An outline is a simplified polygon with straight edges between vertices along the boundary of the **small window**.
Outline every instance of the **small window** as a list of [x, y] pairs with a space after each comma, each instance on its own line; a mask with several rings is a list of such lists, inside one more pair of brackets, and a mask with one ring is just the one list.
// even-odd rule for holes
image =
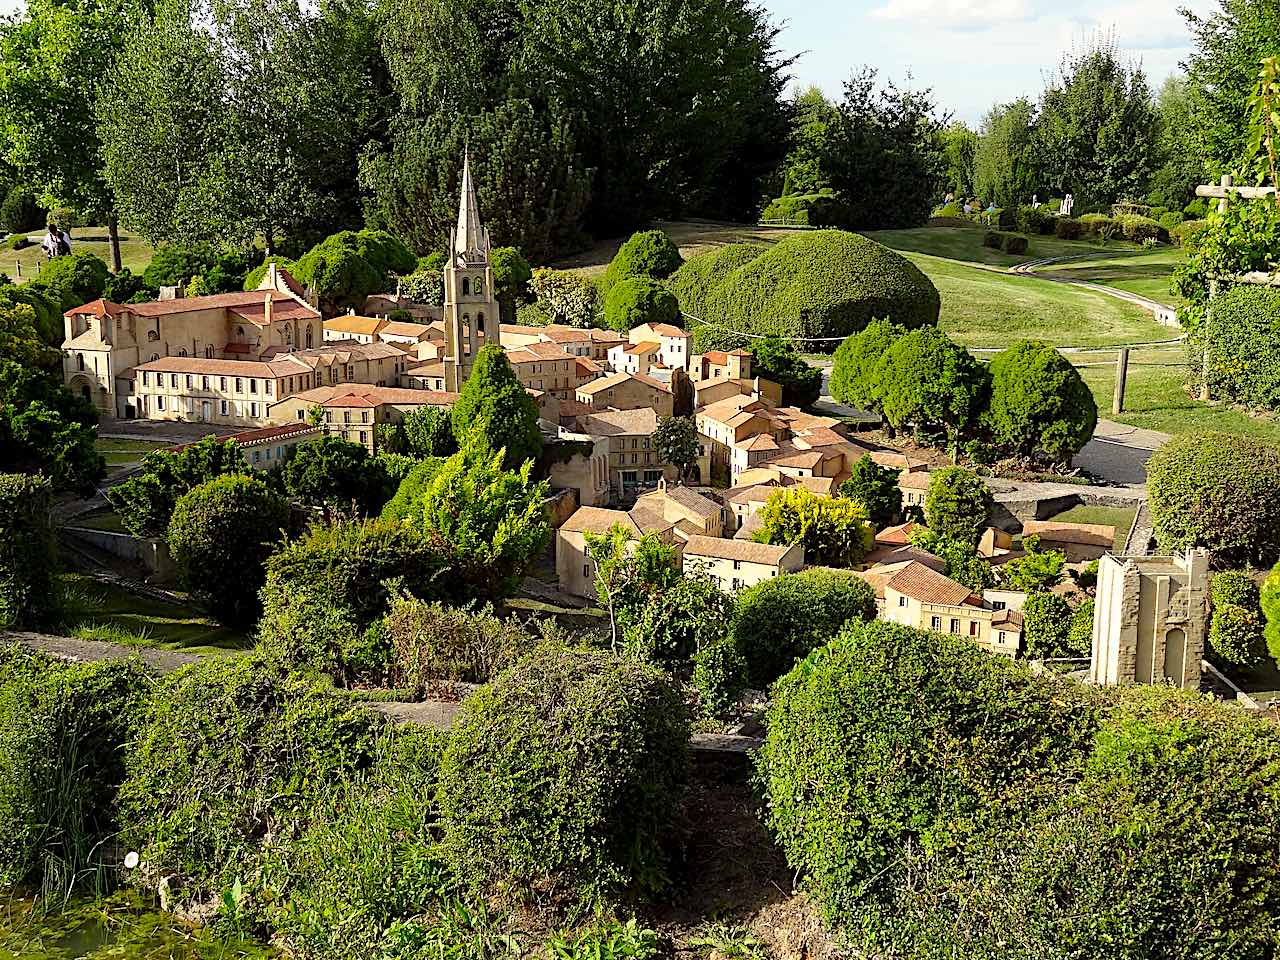
[[305, 411], [299, 408], [296, 412], [296, 420], [300, 421], [304, 420], [305, 416]]
[[992, 610], [998, 611], [1006, 609], [1006, 602], [1004, 601], [994, 600], [996, 601], [992, 601]]
[[369, 413], [366, 409], [361, 412], [361, 423], [369, 423]]
[[960, 621], [956, 618], [950, 618], [950, 633], [955, 634], [960, 634]]
[[1006, 635], [1004, 631], [998, 631], [998, 642], [1002, 644], [1006, 642]]
[[228, 415], [229, 411], [229, 405], [227, 400], [220, 400], [220, 414], [224, 416]]
[[147, 386], [149, 382], [148, 378], [149, 376], [148, 372], [143, 371], [142, 376], [142, 385]]
[[359, 442], [364, 445], [367, 441], [367, 435], [366, 431], [361, 430], [359, 433]]
[[256, 378], [249, 378], [249, 385], [250, 393], [255, 395], [258, 391], [258, 386]]
[[462, 280], [462, 296], [469, 296], [471, 291], [470, 279], [465, 276]]
[[219, 389], [225, 392], [227, 388], [227, 377], [219, 377]]
[[158, 410], [163, 411], [165, 408], [165, 396], [158, 396], [156, 399], [156, 406]]
[[178, 384], [178, 374], [170, 374], [170, 386], [173, 388], [177, 388]]
[[969, 626], [969, 635], [972, 637], [978, 637], [980, 630], [978, 621], [970, 621]]
[[351, 422], [350, 415], [350, 411], [343, 411], [343, 420], [344, 424], [348, 424]]
[[899, 596], [899, 607], [905, 607], [909, 604], [906, 596]]
[[186, 387], [189, 389], [193, 387], [193, 379], [192, 375], [185, 375], [185, 381]]
[[237, 377], [234, 381], [234, 388], [236, 393], [243, 393], [243, 383], [241, 378]]
[[206, 391], [209, 389], [209, 381], [207, 376], [202, 376], [202, 389]]
[[483, 312], [479, 312], [477, 316], [477, 331], [481, 333], [485, 332], [485, 316]]
[[254, 402], [250, 404], [250, 416], [256, 418], [258, 415], [258, 404]]
[[325, 413], [325, 423], [332, 423], [332, 411], [326, 410]]
[[942, 622], [941, 618], [937, 616], [932, 616], [931, 621], [930, 628], [936, 632], [940, 632], [942, 628]]
[[474, 281], [474, 293], [478, 296], [483, 295], [484, 287], [483, 278], [477, 277]]
[[205, 358], [213, 358], [214, 350], [213, 345], [207, 345], [205, 348]]
[[253, 454], [253, 458], [255, 463], [261, 463], [261, 453], [259, 450], [255, 450]]
[[273, 393], [273, 384], [271, 380], [264, 380], [264, 391], [266, 395], [271, 396]]
[[85, 363], [83, 354], [77, 354], [78, 369], [81, 371], [85, 371]]
[[590, 568], [589, 564], [584, 564], [583, 569], [583, 577], [590, 577]]

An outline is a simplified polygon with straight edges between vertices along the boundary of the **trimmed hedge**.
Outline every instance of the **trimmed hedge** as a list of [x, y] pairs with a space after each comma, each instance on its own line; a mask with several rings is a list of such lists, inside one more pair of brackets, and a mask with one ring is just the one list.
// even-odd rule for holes
[[1054, 225], [1054, 234], [1058, 239], [1069, 240], [1080, 240], [1085, 234], [1085, 228], [1079, 221], [1068, 217], [1058, 217]]
[[1231, 434], [1209, 433], [1176, 436], [1153, 454], [1147, 464], [1148, 489], [1155, 534], [1162, 550], [1181, 551], [1197, 545], [1209, 549], [1217, 566], [1270, 566], [1280, 559], [1280, 449], [1262, 440]]
[[531, 901], [544, 908], [582, 909], [611, 904], [622, 896], [654, 894], [667, 885], [670, 860], [667, 845], [680, 808], [687, 773], [689, 722], [680, 691], [668, 675], [654, 667], [608, 653], [545, 648], [472, 695], [464, 704], [441, 763], [439, 789], [443, 853], [459, 881], [476, 894]]
[[684, 262], [675, 243], [663, 231], [654, 229], [635, 233], [622, 245], [610, 263], [601, 281], [601, 290], [606, 293], [624, 279], [642, 277], [659, 280], [665, 279], [677, 271]]
[[1114, 219], [1121, 234], [1127, 240], [1139, 243], [1149, 239], [1164, 242], [1169, 241], [1169, 232], [1167, 228], [1157, 221], [1151, 218], [1135, 214], [1124, 214]]
[[1056, 217], [1050, 212], [1048, 206], [1033, 207], [1026, 205], [1018, 207], [1016, 214], [1016, 228], [1021, 233], [1031, 235], [1031, 234], [1048, 235], [1054, 233]]
[[138, 662], [120, 660], [92, 663], [65, 663], [10, 647], [0, 647], [0, 886], [13, 887], [28, 881], [63, 894], [79, 883], [89, 881], [105, 868], [103, 842], [116, 831], [116, 793], [124, 775], [124, 747], [130, 741], [148, 680]]
[[[788, 338], [840, 338], [861, 330], [873, 317], [886, 318], [907, 328], [936, 325], [940, 308], [939, 293], [930, 280], [905, 257], [861, 235], [834, 230], [821, 230], [789, 236], [740, 267], [729, 272], [705, 295], [705, 313], [699, 313], [682, 300], [682, 308], [695, 316], [742, 333], [773, 334]], [[820, 348], [834, 349], [833, 343], [819, 344]], [[683, 284], [676, 282], [677, 296]]]
[[824, 227], [844, 227], [850, 223], [851, 215], [848, 206], [838, 199], [831, 190], [817, 193], [788, 195], [771, 200], [760, 215], [762, 220], [779, 220], [794, 224]]
[[646, 323], [680, 324], [680, 303], [664, 282], [647, 277], [627, 277], [613, 285], [606, 299], [604, 310], [605, 323], [608, 328], [624, 333]]
[[1257, 410], [1280, 411], [1280, 289], [1238, 284], [1227, 287], [1212, 303], [1210, 322], [1213, 342], [1212, 363], [1209, 374], [1210, 388], [1215, 397], [1243, 404]]
[[56, 542], [50, 512], [52, 504], [52, 485], [46, 476], [26, 474], [0, 474], [0, 629], [18, 629], [44, 626], [56, 619], [59, 607], [56, 573]]
[[769, 248], [761, 244], [742, 242], [721, 246], [690, 258], [672, 275], [669, 282], [672, 290], [676, 295], [683, 312], [702, 319], [706, 319], [707, 301], [710, 293], [729, 276], [765, 253]]
[[738, 593], [732, 620], [732, 640], [745, 665], [746, 681], [751, 687], [762, 690], [793, 667], [795, 662], [831, 640], [849, 620], [871, 621], [876, 615], [875, 592], [865, 580], [851, 571], [817, 568], [794, 574], [785, 574], [754, 585]]

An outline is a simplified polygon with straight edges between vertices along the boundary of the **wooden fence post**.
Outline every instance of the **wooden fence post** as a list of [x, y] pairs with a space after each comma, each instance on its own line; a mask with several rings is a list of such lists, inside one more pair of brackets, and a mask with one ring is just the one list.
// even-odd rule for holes
[[1113, 394], [1112, 415], [1120, 415], [1123, 411], [1127, 377], [1127, 370], [1129, 359], [1129, 347], [1123, 347], [1118, 350], [1116, 370], [1116, 381]]
[[[1204, 345], [1202, 356], [1202, 381], [1199, 400], [1207, 402], [1211, 399], [1209, 384], [1209, 376], [1211, 361], [1211, 355], [1209, 329], [1213, 306], [1213, 301], [1216, 297], [1218, 292], [1218, 283], [1216, 278], [1210, 278], [1209, 285], [1209, 302], [1206, 309], [1202, 334]], [[1225, 192], [1229, 192], [1229, 188], [1233, 186], [1233, 177], [1229, 174], [1223, 174], [1219, 183]], [[1218, 202], [1218, 212], [1221, 214], [1226, 212], [1228, 205], [1228, 198], [1224, 195]]]

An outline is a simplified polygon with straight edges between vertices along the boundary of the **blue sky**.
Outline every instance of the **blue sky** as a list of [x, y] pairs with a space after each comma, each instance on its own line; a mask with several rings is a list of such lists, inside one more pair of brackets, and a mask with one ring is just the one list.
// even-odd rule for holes
[[866, 63], [879, 68], [881, 75], [902, 83], [910, 71], [916, 87], [932, 87], [939, 104], [974, 125], [992, 103], [1041, 93], [1045, 71], [1057, 65], [1063, 52], [1083, 43], [1095, 30], [1113, 30], [1120, 48], [1141, 61], [1154, 88], [1177, 67], [1190, 48], [1190, 34], [1177, 8], [1184, 5], [1203, 14], [1217, 8], [1215, 0], [982, 0], [762, 0], [776, 21], [785, 27], [778, 42], [787, 53], [803, 55], [792, 70], [798, 85], [816, 84], [830, 95], [838, 96], [844, 80], [855, 66]]

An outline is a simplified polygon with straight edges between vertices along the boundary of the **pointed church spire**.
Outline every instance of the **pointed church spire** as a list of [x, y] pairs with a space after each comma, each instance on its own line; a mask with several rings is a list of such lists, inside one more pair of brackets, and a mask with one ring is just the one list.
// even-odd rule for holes
[[458, 257], [473, 261], [487, 259], [489, 251], [488, 234], [481, 222], [478, 205], [469, 167], [469, 146], [464, 153], [464, 163], [459, 211], [454, 237], [454, 252]]

